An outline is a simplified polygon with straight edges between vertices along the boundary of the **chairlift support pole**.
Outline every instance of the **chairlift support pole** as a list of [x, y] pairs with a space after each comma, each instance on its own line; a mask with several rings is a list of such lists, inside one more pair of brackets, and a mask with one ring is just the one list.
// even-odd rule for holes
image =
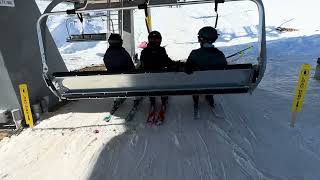
[[[106, 24], [107, 34], [110, 34], [110, 28], [109, 30], [110, 26], [110, 11], [108, 11], [107, 14], [107, 20]], [[110, 3], [110, 0], [107, 0], [108, 3]]]
[[131, 51], [130, 53], [132, 58], [136, 57], [135, 56], [135, 52], [136, 54], [135, 50], [136, 46], [135, 48], [135, 40], [134, 33], [135, 35], [134, 24], [134, 14], [133, 10], [130, 10], [131, 25], [131, 29], [130, 32], [131, 30], [130, 39]]

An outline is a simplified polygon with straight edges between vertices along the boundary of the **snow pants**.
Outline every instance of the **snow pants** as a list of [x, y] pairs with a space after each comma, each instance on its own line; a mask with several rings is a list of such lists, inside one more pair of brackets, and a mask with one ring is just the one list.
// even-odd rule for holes
[[[207, 102], [208, 102], [211, 107], [214, 107], [214, 100], [213, 95], [205, 95], [205, 98]], [[192, 96], [193, 98], [194, 106], [197, 107], [198, 107], [199, 101], [199, 95], [194, 95]]]
[[[168, 96], [163, 96], [162, 95], [161, 100], [162, 105], [165, 105], [166, 104], [168, 100]], [[151, 106], [155, 106], [156, 101], [156, 97], [150, 97], [150, 100]]]

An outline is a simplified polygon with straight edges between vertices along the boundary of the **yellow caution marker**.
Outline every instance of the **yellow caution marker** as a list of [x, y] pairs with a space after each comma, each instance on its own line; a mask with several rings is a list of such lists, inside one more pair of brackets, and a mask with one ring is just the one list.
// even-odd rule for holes
[[32, 113], [31, 111], [29, 97], [28, 93], [27, 84], [20, 84], [19, 86], [21, 99], [23, 111], [24, 113], [24, 115], [26, 122], [27, 125], [32, 128], [34, 126], [33, 121]]
[[146, 16], [145, 18], [148, 30], [151, 31], [152, 29], [152, 25], [151, 16]]
[[297, 113], [301, 112], [303, 104], [304, 99], [306, 92], [308, 84], [308, 80], [309, 80], [312, 67], [310, 64], [302, 64], [301, 69], [299, 75], [298, 81], [296, 89], [296, 93], [292, 106], [292, 116], [291, 127], [294, 127], [297, 116]]

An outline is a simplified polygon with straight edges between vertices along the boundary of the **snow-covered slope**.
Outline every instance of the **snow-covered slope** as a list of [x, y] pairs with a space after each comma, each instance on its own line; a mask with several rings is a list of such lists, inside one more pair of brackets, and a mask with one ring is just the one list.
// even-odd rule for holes
[[[149, 104], [147, 98], [141, 105], [135, 119], [131, 122], [125, 123], [123, 119], [132, 101], [128, 100], [115, 116], [119, 117], [108, 123], [102, 120], [107, 115], [106, 110], [110, 108], [111, 100], [97, 100], [73, 102], [51, 115], [51, 117], [39, 124], [36, 128], [27, 130], [18, 136], [0, 142], [0, 178], [5, 179], [88, 179], [92, 180], [111, 179], [132, 179], [136, 180], [145, 179], [201, 179], [206, 180], [223, 179], [317, 179], [320, 175], [318, 166], [320, 162], [319, 151], [319, 124], [317, 120], [317, 107], [307, 104], [299, 119], [298, 128], [294, 129], [289, 128], [291, 98], [287, 98], [283, 96], [259, 89], [252, 95], [232, 95], [216, 96], [216, 100], [223, 106], [226, 115], [224, 119], [215, 118], [202, 100], [201, 103], [201, 118], [196, 121], [192, 119], [192, 98], [187, 96], [177, 97], [171, 97], [166, 123], [160, 127], [146, 127], [145, 120]], [[242, 106], [245, 101], [246, 106]], [[20, 160], [12, 163], [16, 159]]]
[[[220, 95], [215, 97], [217, 102], [221, 104], [226, 115], [224, 119], [215, 118], [202, 100], [200, 110], [201, 118], [196, 121], [192, 119], [192, 100], [190, 96], [170, 97], [166, 123], [160, 127], [149, 127], [145, 124], [149, 103], [147, 97], [142, 103], [133, 121], [128, 123], [123, 120], [133, 100], [128, 100], [116, 114], [117, 118], [109, 122], [103, 120], [111, 106], [113, 100], [99, 100], [75, 101], [55, 112], [47, 115], [42, 122], [33, 129], [27, 129], [19, 135], [0, 142], [0, 179], [30, 179], [34, 180], [41, 179], [108, 179], [115, 180], [168, 179], [239, 180], [237, 179], [307, 180], [320, 179], [320, 121], [320, 82], [312, 78], [310, 79], [303, 110], [299, 113], [296, 128], [290, 128], [291, 106], [300, 65], [305, 62], [315, 67], [316, 58], [320, 56], [320, 23], [315, 20], [320, 18], [316, 12], [320, 4], [318, 1], [308, 0], [301, 2], [269, 0], [265, 1], [268, 38], [268, 63], [265, 77], [254, 94]], [[177, 9], [159, 8], [152, 11], [154, 28], [162, 31], [168, 54], [173, 58], [184, 59], [192, 48], [196, 48], [196, 33], [201, 26], [214, 23], [212, 8], [203, 5]], [[255, 45], [257, 19], [251, 16], [256, 13], [255, 6], [251, 3], [243, 4], [236, 2], [234, 8], [231, 4], [221, 6], [219, 29], [221, 35], [218, 44], [227, 55], [250, 45]], [[105, 49], [105, 45], [90, 46], [84, 45], [80, 52], [65, 51], [66, 62], [70, 68], [77, 68], [86, 64], [97, 63], [102, 60], [98, 58]], [[136, 27], [137, 42], [145, 40], [146, 35], [141, 12], [136, 12]], [[237, 61], [244, 62], [254, 60], [255, 48]], [[281, 25], [285, 27], [298, 29], [299, 31], [283, 33], [274, 30]], [[235, 13], [247, 22], [231, 18]], [[72, 49], [62, 43], [60, 50]], [[58, 20], [52, 19], [55, 28], [59, 26]], [[81, 62], [75, 57], [84, 58]], [[53, 32], [58, 30], [52, 27]]]

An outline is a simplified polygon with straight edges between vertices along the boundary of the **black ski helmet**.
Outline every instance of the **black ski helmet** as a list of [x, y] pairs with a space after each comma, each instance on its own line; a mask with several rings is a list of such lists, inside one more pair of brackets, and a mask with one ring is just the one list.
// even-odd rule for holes
[[112, 46], [122, 46], [123, 42], [122, 38], [121, 38], [120, 34], [115, 34], [113, 33], [109, 36], [108, 41], [109, 45]]
[[160, 33], [161, 32], [155, 31], [153, 31], [149, 33], [148, 38], [149, 43], [152, 44], [160, 45], [162, 41], [162, 37]]
[[215, 42], [217, 40], [218, 36], [217, 30], [214, 28], [210, 26], [206, 26], [206, 27], [201, 28], [198, 33], [198, 38], [199, 42], [203, 42], [205, 41], [211, 43]]

